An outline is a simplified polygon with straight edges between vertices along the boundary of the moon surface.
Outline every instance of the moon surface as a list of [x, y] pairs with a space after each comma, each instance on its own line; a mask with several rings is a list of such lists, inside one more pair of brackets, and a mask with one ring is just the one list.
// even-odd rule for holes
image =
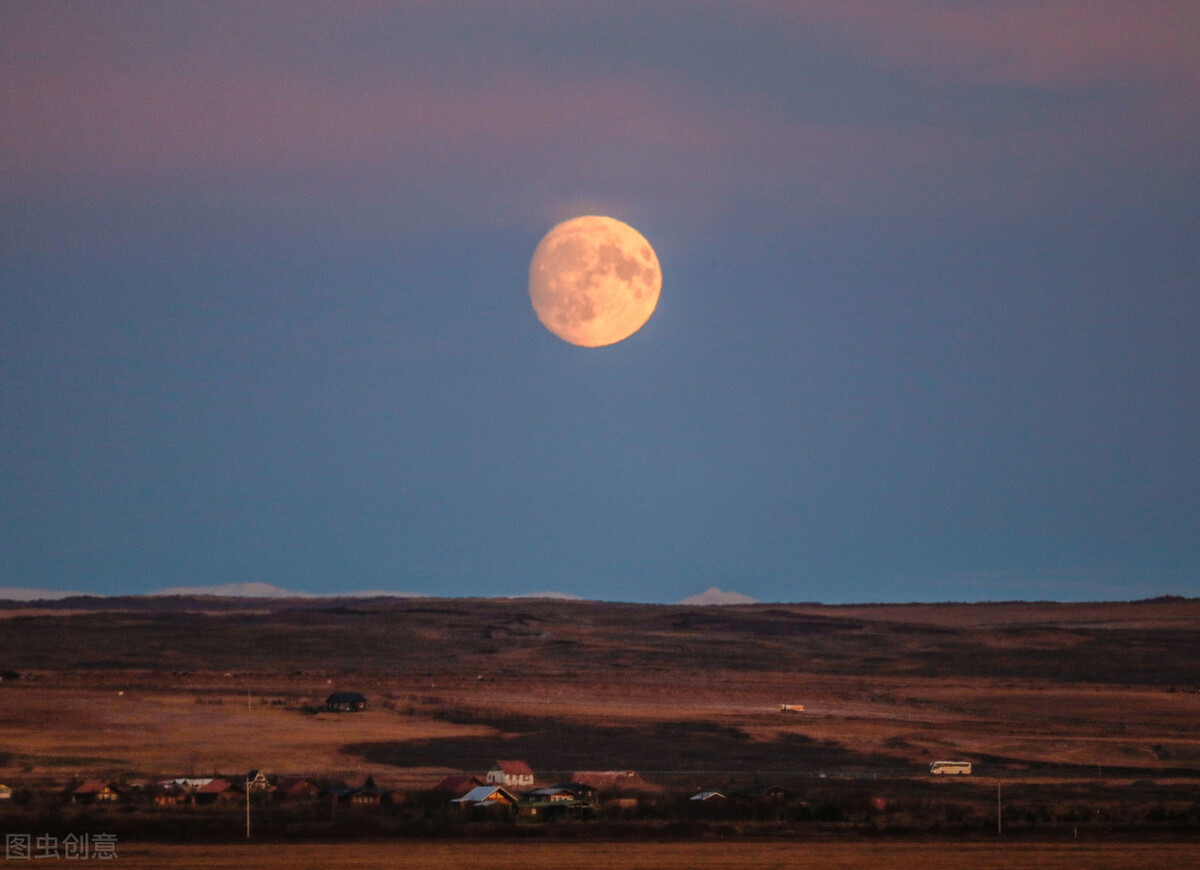
[[531, 260], [529, 290], [533, 307], [539, 319], [548, 330], [565, 341], [584, 348], [606, 346], [628, 338], [645, 324], [656, 308], [662, 284], [661, 268], [654, 250], [643, 236], [631, 226], [610, 217], [589, 215], [574, 218], [554, 226], [539, 243]]

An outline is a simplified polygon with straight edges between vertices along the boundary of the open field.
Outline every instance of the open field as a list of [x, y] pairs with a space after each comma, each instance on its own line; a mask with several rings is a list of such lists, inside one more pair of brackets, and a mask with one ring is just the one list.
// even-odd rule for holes
[[[1200, 602], [1175, 599], [1136, 603], [858, 606], [757, 605], [713, 608], [525, 600], [245, 600], [181, 599], [85, 599], [0, 609], [4, 679], [0, 684], [0, 783], [52, 791], [90, 777], [133, 784], [180, 776], [241, 776], [250, 768], [358, 785], [369, 774], [381, 788], [420, 792], [451, 772], [482, 774], [500, 757], [528, 760], [544, 785], [582, 770], [637, 770], [655, 795], [620, 824], [642, 825], [696, 822], [703, 836], [735, 836], [739, 866], [798, 865], [775, 838], [822, 819], [869, 851], [878, 832], [907, 831], [942, 836], [995, 830], [998, 785], [1006, 830], [1016, 834], [1149, 835], [1169, 844], [1121, 846], [1100, 863], [1085, 844], [1052, 844], [1081, 866], [1184, 866], [1159, 859], [1200, 827], [1200, 678]], [[271, 841], [305, 840], [305, 851], [328, 839], [417, 835], [446, 820], [413, 797], [407, 805], [351, 821], [264, 811], [256, 826]], [[155, 815], [154, 807], [111, 807], [79, 816], [87, 825], [133, 834], [130, 856], [160, 848], [138, 841], [139, 829], [233, 849], [242, 823], [237, 813]], [[768, 814], [747, 807], [700, 814], [686, 799], [700, 789], [736, 791], [755, 784], [784, 786], [794, 797]], [[702, 844], [693, 856], [677, 851], [689, 835], [680, 828], [656, 866], [705, 866], [731, 844]], [[72, 824], [37, 802], [0, 811], [6, 830], [32, 830], [45, 817]], [[972, 840], [955, 846], [982, 850], [971, 866], [1074, 866], [1023, 860]], [[360, 691], [371, 701], [362, 714], [321, 712], [322, 700], [333, 690]], [[903, 841], [901, 858], [881, 866], [941, 866], [939, 849]], [[196, 846], [145, 859], [148, 866], [209, 866]], [[439, 866], [459, 845], [427, 842], [405, 866]], [[930, 777], [930, 760], [970, 759], [976, 772], [968, 778]], [[391, 846], [372, 845], [338, 866], [381, 866]], [[828, 867], [852, 854], [826, 842]], [[573, 842], [574, 834], [547, 848], [596, 850]], [[780, 703], [803, 703], [804, 713], [781, 713]]]
[[768, 870], [774, 868], [841, 870], [880, 868], [923, 870], [1075, 870], [1134, 870], [1195, 867], [1200, 860], [1200, 845], [1114, 842], [1081, 844], [1015, 843], [804, 842], [586, 843], [509, 842], [445, 843], [419, 842], [243, 846], [192, 846], [136, 845], [119, 851], [120, 866], [187, 870], [220, 866], [291, 870], [298, 867], [333, 867], [348, 870], [403, 867], [407, 870], [441, 870], [482, 865], [499, 870], [558, 866], [623, 868], [627, 870], [673, 870], [737, 867], [741, 870]]
[[[357, 770], [369, 759], [393, 754], [390, 767], [445, 767], [476, 745], [485, 757], [506, 744], [536, 756], [532, 742], [546, 746], [541, 768], [782, 769], [822, 767], [921, 768], [934, 758], [965, 755], [998, 772], [1072, 766], [1135, 772], [1200, 771], [1200, 645], [1195, 644], [1200, 602], [1178, 600], [1125, 604], [1062, 605], [1046, 604], [692, 608], [539, 601], [404, 601], [246, 602], [157, 599], [91, 600], [91, 613], [70, 602], [31, 612], [12, 607], [0, 624], [8, 667], [32, 678], [3, 684], [4, 773], [66, 773], [183, 772], [256, 766], [300, 772]], [[353, 717], [302, 714], [335, 688], [362, 691], [373, 699], [370, 711]], [[804, 703], [800, 717], [778, 714], [782, 702]], [[679, 742], [680, 723], [687, 723], [695, 753]], [[633, 750], [655, 734], [659, 745]], [[553, 749], [548, 733], [567, 734]]]

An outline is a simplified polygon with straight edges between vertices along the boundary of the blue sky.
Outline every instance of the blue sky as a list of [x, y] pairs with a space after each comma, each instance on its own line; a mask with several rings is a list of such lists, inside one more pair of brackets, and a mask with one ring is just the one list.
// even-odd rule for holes
[[[0, 586], [118, 594], [256, 581], [311, 594], [376, 589], [465, 597], [556, 590], [589, 598], [668, 602], [716, 585], [768, 601], [1077, 600], [1200, 594], [1200, 64], [1200, 12], [1192, 2], [754, 2], [3, 4], [0, 26]], [[665, 276], [658, 310], [641, 332], [606, 349], [574, 348], [542, 329], [528, 302], [528, 261], [541, 236], [560, 219], [604, 213], [634, 225], [656, 248]]]

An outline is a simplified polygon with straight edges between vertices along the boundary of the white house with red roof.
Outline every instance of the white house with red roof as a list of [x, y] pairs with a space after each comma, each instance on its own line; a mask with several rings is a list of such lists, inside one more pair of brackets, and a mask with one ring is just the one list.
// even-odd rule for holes
[[502, 785], [508, 788], [525, 788], [532, 787], [534, 780], [534, 772], [526, 762], [519, 760], [499, 760], [487, 774], [486, 780], [488, 784]]

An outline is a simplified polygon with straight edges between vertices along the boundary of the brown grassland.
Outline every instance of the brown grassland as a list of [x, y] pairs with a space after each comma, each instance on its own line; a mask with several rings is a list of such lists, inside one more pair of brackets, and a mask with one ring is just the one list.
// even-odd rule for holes
[[[0, 783], [54, 790], [91, 776], [127, 783], [184, 775], [241, 775], [251, 768], [356, 783], [369, 773], [382, 788], [418, 790], [453, 772], [483, 773], [497, 758], [523, 758], [547, 784], [579, 770], [636, 770], [666, 795], [776, 783], [794, 791], [807, 807], [836, 807], [820, 829], [787, 823], [756, 827], [749, 818], [711, 818], [712, 827], [644, 830], [594, 826], [586, 838], [393, 839], [330, 843], [283, 825], [264, 834], [274, 848], [236, 844], [232, 819], [213, 842], [183, 846], [135, 838], [123, 844], [122, 863], [137, 866], [451, 866], [486, 854], [492, 867], [538, 866], [532, 856], [625, 867], [788, 866], [1158, 867], [1194, 865], [1200, 825], [1200, 601], [1180, 599], [1098, 604], [756, 605], [713, 608], [541, 600], [128, 598], [71, 600], [0, 608], [1, 668], [21, 678], [0, 681]], [[371, 702], [362, 714], [320, 713], [320, 702], [334, 689], [363, 692]], [[928, 776], [930, 760], [970, 759], [976, 774], [953, 782]], [[9, 809], [8, 830], [39, 824], [49, 810]], [[1003, 789], [1004, 847], [979, 838], [995, 830], [997, 785]], [[804, 704], [802, 714], [780, 713], [784, 702]], [[119, 820], [96, 809], [88, 824]], [[723, 840], [689, 842], [697, 831]]]

